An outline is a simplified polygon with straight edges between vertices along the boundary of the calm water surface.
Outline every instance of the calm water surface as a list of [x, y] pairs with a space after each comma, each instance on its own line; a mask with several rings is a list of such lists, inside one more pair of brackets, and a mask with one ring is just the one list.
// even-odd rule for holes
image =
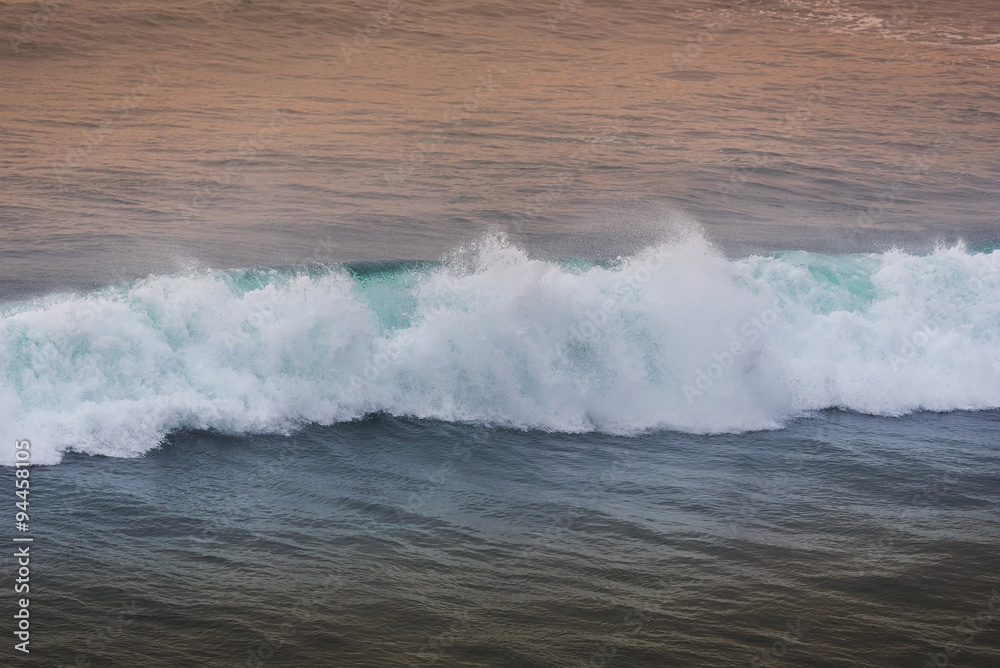
[[1000, 19], [991, 0], [900, 3], [826, 0], [756, 0], [752, 2], [398, 2], [310, 2], [139, 2], [54, 2], [48, 13], [27, 2], [2, 3], [0, 33], [10, 36], [2, 54], [0, 120], [3, 126], [0, 291], [9, 297], [184, 270], [194, 264], [223, 267], [389, 259], [433, 259], [491, 226], [502, 226], [535, 251], [550, 256], [614, 257], [650, 242], [667, 209], [680, 208], [702, 221], [714, 242], [735, 254], [793, 248], [859, 251], [930, 247], [937, 241], [997, 239]]

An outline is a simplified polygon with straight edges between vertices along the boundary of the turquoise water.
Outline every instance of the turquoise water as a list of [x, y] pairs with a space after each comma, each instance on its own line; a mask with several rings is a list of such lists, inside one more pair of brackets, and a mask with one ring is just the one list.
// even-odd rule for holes
[[1000, 408], [1000, 251], [974, 253], [959, 245], [924, 254], [819, 255], [802, 251], [728, 260], [695, 232], [610, 263], [538, 260], [500, 235], [486, 236], [443, 263], [404, 263], [197, 272], [148, 278], [89, 293], [55, 295], [5, 306], [1, 316], [0, 376], [6, 397], [0, 416], [4, 431], [34, 434], [33, 462], [54, 464], [67, 452], [139, 457], [179, 430], [206, 429], [230, 434], [287, 433], [306, 423], [334, 424], [380, 414], [549, 432], [632, 435], [663, 430], [697, 433], [741, 432], [776, 428], [818, 410], [840, 408], [873, 415]]

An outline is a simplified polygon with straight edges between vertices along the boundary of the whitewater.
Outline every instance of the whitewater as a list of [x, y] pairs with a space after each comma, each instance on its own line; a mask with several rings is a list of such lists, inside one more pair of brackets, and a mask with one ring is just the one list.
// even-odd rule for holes
[[290, 432], [307, 423], [333, 424], [377, 413], [532, 430], [631, 435], [653, 430], [716, 433], [780, 428], [786, 421], [830, 407], [889, 417], [914, 412], [1000, 408], [1000, 250], [941, 247], [925, 255], [897, 251], [841, 257], [798, 251], [728, 260], [697, 232], [610, 262], [535, 259], [500, 234], [490, 234], [441, 261], [232, 270], [200, 270], [147, 278], [86, 293], [52, 295], [0, 306], [0, 432], [33, 441], [33, 462], [55, 465], [67, 451], [123, 457], [141, 456], [180, 430], [211, 430], [230, 434]]

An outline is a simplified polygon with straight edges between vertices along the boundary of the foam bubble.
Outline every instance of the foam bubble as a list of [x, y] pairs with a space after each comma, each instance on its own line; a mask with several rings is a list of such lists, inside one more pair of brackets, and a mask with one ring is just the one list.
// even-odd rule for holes
[[[151, 278], [82, 295], [60, 295], [5, 306], [0, 313], [0, 433], [33, 441], [33, 462], [57, 463], [66, 450], [125, 457], [142, 455], [178, 429], [211, 429], [226, 433], [287, 432], [306, 422], [330, 424], [381, 411], [396, 415], [566, 432], [601, 431], [625, 435], [659, 428], [704, 433], [775, 428], [805, 412], [834, 406], [879, 415], [1000, 407], [1000, 251], [973, 254], [960, 245], [922, 256], [900, 252], [840, 257], [797, 252], [727, 261], [696, 233], [674, 242], [651, 247], [611, 265], [536, 260], [498, 235], [486, 236], [452, 262], [430, 267], [398, 267], [359, 276], [346, 268], [196, 272]], [[0, 462], [11, 464], [14, 451], [5, 449]]]

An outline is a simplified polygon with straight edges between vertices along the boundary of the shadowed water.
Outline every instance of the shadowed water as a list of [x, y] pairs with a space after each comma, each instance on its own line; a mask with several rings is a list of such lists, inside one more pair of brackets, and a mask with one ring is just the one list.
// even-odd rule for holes
[[[767, 665], [919, 667], [948, 643], [960, 644], [954, 665], [987, 667], [1000, 662], [1000, 620], [982, 622], [970, 641], [955, 628], [986, 609], [999, 572], [997, 413], [924, 414], [890, 420], [833, 412], [797, 422], [781, 431], [729, 436], [652, 435], [635, 438], [512, 432], [382, 417], [334, 427], [309, 427], [289, 437], [226, 438], [205, 433], [181, 433], [144, 459], [115, 461], [72, 454], [59, 466], [35, 470], [38, 650], [55, 665], [69, 665], [80, 652], [101, 666], [260, 665], [249, 651], [273, 666], [746, 666], [756, 657]], [[134, 601], [137, 616], [102, 645], [93, 637]]]

